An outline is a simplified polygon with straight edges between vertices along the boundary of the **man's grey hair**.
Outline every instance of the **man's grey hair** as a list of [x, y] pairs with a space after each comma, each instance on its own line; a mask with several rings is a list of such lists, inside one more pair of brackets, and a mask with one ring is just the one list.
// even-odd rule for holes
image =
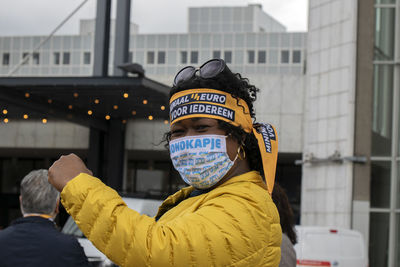
[[57, 202], [59, 198], [59, 193], [48, 181], [48, 170], [43, 169], [32, 171], [22, 179], [21, 184], [20, 191], [22, 200], [21, 206], [21, 210], [23, 214], [33, 213], [44, 214], [52, 214], [55, 210]]

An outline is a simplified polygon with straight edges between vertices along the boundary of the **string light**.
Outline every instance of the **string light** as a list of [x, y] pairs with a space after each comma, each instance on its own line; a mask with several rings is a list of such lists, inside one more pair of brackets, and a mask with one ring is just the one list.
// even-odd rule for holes
[[122, 120], [122, 123], [125, 124], [127, 123], [127, 120]]
[[164, 120], [164, 124], [168, 124], [169, 123], [168, 120]]
[[124, 98], [128, 98], [129, 96], [129, 94], [128, 93], [124, 93], [123, 96]]
[[106, 120], [110, 120], [111, 117], [108, 115], [106, 115], [105, 118]]
[[145, 98], [143, 101], [143, 104], [147, 104], [148, 102]]
[[99, 104], [100, 103], [99, 99], [95, 99], [94, 102], [95, 104]]
[[151, 115], [149, 116], [148, 117], [149, 120], [153, 120], [153, 116]]
[[69, 109], [71, 110], [73, 107], [72, 105], [69, 105], [68, 108]]
[[93, 111], [92, 110], [88, 110], [87, 114], [88, 112], [88, 115], [92, 115], [93, 113]]
[[132, 115], [136, 115], [137, 113], [134, 109], [132, 112]]
[[118, 105], [114, 105], [113, 108], [115, 110], [119, 109], [118, 108]]
[[24, 119], [28, 119], [29, 118], [28, 114], [24, 114], [23, 117]]
[[30, 93], [26, 92], [25, 95], [26, 98], [29, 98], [30, 97]]
[[8, 118], [4, 118], [3, 122], [4, 120], [4, 123], [8, 123], [9, 121], [9, 119]]
[[165, 106], [163, 104], [161, 107], [161, 110], [165, 110]]
[[79, 95], [76, 91], [74, 94], [73, 92], [73, 97], [76, 98], [78, 98]]
[[50, 104], [54, 101], [52, 99], [48, 99], [48, 103]]
[[5, 115], [8, 114], [8, 110], [7, 109], [3, 109], [2, 113]]
[[46, 124], [47, 123], [47, 119], [45, 118], [43, 118], [42, 121], [43, 124]]

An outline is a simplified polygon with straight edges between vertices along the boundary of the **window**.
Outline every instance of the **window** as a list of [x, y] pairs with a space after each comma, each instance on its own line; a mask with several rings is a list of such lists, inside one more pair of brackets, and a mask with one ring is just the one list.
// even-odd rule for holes
[[301, 63], [301, 51], [297, 50], [296, 50], [292, 52], [292, 62], [295, 63]]
[[216, 57], [217, 59], [221, 58], [221, 51], [213, 51], [213, 56], [211, 56], [215, 59]]
[[153, 51], [148, 51], [147, 54], [147, 64], [154, 64], [155, 62], [155, 55]]
[[189, 61], [193, 64], [197, 64], [198, 62], [198, 51], [191, 51], [191, 61]]
[[392, 137], [392, 123], [394, 114], [392, 102], [388, 99], [392, 99], [395, 86], [394, 85], [394, 69], [393, 65], [385, 64], [374, 64], [374, 81], [372, 103], [372, 132], [373, 130], [371, 152], [373, 156], [390, 156], [391, 154], [393, 138]]
[[[38, 159], [30, 158], [2, 157], [0, 160], [0, 172], [2, 176], [3, 181], [2, 182], [2, 186], [0, 189], [0, 193], [15, 193], [19, 192], [20, 188], [20, 182], [23, 177], [32, 170], [37, 169], [41, 169], [50, 167], [45, 163], [45, 160], [37, 158]], [[1, 223], [4, 223], [3, 219]]]
[[289, 51], [287, 50], [282, 50], [281, 53], [281, 63], [289, 63]]
[[379, 7], [375, 9], [375, 23], [374, 54], [374, 59], [386, 61], [387, 60], [393, 60], [395, 56], [395, 51], [396, 21], [396, 8]]
[[20, 216], [20, 210], [18, 206], [12, 203], [18, 203], [18, 197], [20, 190], [20, 182], [23, 177], [32, 170], [43, 169], [47, 169], [49, 166], [48, 162], [54, 161], [50, 158], [46, 159], [42, 158], [28, 158], [6, 157], [2, 157], [0, 160], [0, 175], [2, 178], [0, 189], [0, 194], [6, 194], [7, 198], [2, 197], [1, 204], [0, 218], [1, 217], [0, 223], [0, 227], [3, 228], [7, 227], [12, 221]]
[[392, 156], [400, 154], [400, 146], [396, 144], [400, 138], [398, 131], [393, 129], [399, 127], [395, 122], [399, 122], [399, 112], [395, 107], [399, 106], [400, 97], [394, 97], [398, 89], [398, 82], [399, 74], [396, 68], [396, 50], [400, 45], [400, 41], [397, 37], [399, 31], [397, 27], [399, 18], [396, 4], [400, 1], [388, 0], [375, 0], [375, 7], [374, 60], [372, 65], [374, 69], [373, 76], [373, 90], [371, 107], [372, 111], [372, 127], [371, 152], [373, 160], [371, 161], [370, 188], [374, 188], [370, 191], [369, 240], [369, 266], [400, 266], [400, 259], [399, 255], [400, 243], [399, 233], [400, 229], [400, 182], [400, 159]]
[[26, 58], [27, 56], [28, 58], [24, 61], [23, 65], [28, 64], [29, 64], [29, 53], [28, 52], [24, 52], [22, 55], [22, 60]]
[[84, 64], [86, 65], [91, 63], [91, 53], [89, 52], [84, 52], [83, 55], [83, 64]]
[[247, 62], [250, 64], [254, 64], [255, 62], [255, 51], [253, 50], [248, 50], [247, 53], [248, 58]]
[[371, 188], [375, 189], [371, 191], [370, 200], [370, 206], [373, 208], [390, 208], [390, 195], [385, 192], [390, 192], [391, 182], [391, 161], [371, 161]]
[[369, 246], [369, 254], [370, 252], [369, 258], [370, 258], [369, 262], [369, 266], [373, 267], [384, 266], [390, 266], [386, 263], [388, 262], [388, 248], [389, 230], [390, 218], [388, 213], [384, 212], [371, 212], [370, 217], [370, 226], [369, 239], [371, 240]]
[[53, 55], [53, 64], [55, 65], [59, 65], [60, 63], [60, 52], [54, 52]]
[[176, 191], [185, 186], [184, 182], [179, 176], [179, 174], [172, 167], [171, 163], [167, 161], [157, 161], [144, 159], [142, 160], [128, 160], [125, 188], [126, 192], [132, 193], [133, 195], [136, 193], [145, 193], [152, 196], [157, 196], [160, 198], [165, 198], [167, 194], [171, 194]]
[[188, 62], [187, 57], [187, 51], [181, 51], [180, 54], [180, 63], [182, 64], [186, 64]]
[[32, 54], [33, 64], [35, 65], [39, 65], [40, 63], [40, 54], [36, 52]]
[[224, 54], [224, 59], [226, 63], [232, 63], [232, 51], [225, 51]]
[[260, 64], [266, 63], [266, 51], [258, 51], [258, 63], [262, 63]]
[[2, 65], [7, 66], [5, 65], [9, 65], [10, 59], [10, 54], [8, 53], [3, 53], [2, 61]]
[[68, 52], [64, 52], [63, 55], [63, 65], [69, 65], [70, 63], [70, 53]]
[[160, 64], [165, 64], [166, 55], [165, 51], [159, 51], [158, 54], [157, 63]]

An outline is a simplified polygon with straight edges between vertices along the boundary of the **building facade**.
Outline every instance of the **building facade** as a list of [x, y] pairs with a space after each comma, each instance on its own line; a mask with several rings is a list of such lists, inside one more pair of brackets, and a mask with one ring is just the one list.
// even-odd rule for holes
[[301, 212], [301, 223], [307, 225], [339, 225], [361, 231], [368, 244], [369, 266], [400, 266], [400, 210], [399, 141], [400, 39], [400, 1], [392, 0], [329, 0], [325, 1], [311, 0], [309, 4], [309, 23], [307, 53], [307, 81], [305, 103], [305, 120]]

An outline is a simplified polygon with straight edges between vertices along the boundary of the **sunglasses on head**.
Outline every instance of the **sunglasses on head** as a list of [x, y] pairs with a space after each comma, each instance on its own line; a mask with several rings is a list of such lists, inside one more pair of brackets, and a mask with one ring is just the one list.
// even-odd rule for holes
[[206, 62], [198, 68], [196, 68], [192, 66], [187, 66], [180, 70], [176, 75], [174, 79], [173, 86], [175, 86], [179, 83], [188, 81], [193, 78], [196, 74], [198, 72], [198, 76], [202, 78], [207, 79], [215, 77], [226, 69], [228, 69], [224, 60], [220, 59], [212, 59]]

